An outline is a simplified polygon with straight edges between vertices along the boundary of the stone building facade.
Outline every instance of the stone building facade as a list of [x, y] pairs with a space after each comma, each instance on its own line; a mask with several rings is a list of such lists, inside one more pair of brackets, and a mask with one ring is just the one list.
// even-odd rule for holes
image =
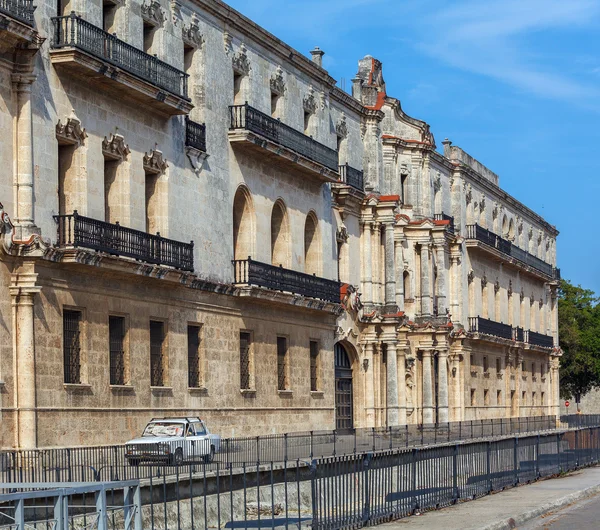
[[399, 101], [387, 95], [380, 62], [368, 56], [360, 61], [351, 96], [339, 88], [321, 65], [323, 52], [316, 47], [310, 60], [218, 0], [101, 0], [39, 1], [34, 13], [30, 0], [17, 0], [0, 13], [0, 121], [6, 134], [0, 146], [0, 159], [7, 170], [1, 179], [0, 322], [0, 446], [13, 447], [118, 443], [136, 435], [151, 416], [201, 414], [222, 436], [357, 427], [555, 413], [558, 406], [558, 362], [556, 312], [556, 229], [499, 188], [497, 176], [448, 140], [440, 154], [427, 124], [404, 114]]

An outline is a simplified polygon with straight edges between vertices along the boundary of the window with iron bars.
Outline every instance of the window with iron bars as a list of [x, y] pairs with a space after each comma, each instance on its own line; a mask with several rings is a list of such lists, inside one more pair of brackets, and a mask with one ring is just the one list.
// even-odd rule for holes
[[164, 331], [164, 322], [158, 321], [150, 321], [150, 336], [151, 386], [157, 387], [164, 386], [165, 379], [164, 366], [164, 340], [165, 336]]
[[284, 337], [277, 337], [277, 362], [278, 384], [278, 390], [289, 390], [288, 371], [288, 354], [287, 339]]
[[310, 341], [310, 375], [311, 391], [315, 392], [319, 390], [319, 380], [318, 376], [319, 360], [319, 343], [316, 341]]
[[251, 333], [247, 332], [240, 332], [240, 388], [243, 390], [251, 390], [250, 356], [251, 338]]
[[200, 388], [201, 386], [200, 353], [200, 326], [194, 325], [188, 325], [188, 388]]
[[81, 325], [82, 315], [81, 311], [69, 310], [63, 311], [63, 343], [64, 365], [64, 382], [68, 384], [81, 384]]
[[109, 341], [110, 385], [123, 385], [126, 383], [125, 364], [125, 318], [120, 316], [109, 316]]

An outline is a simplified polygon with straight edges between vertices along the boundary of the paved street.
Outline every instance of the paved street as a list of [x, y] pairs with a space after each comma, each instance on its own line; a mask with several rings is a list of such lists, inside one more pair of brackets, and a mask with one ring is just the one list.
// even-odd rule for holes
[[600, 527], [600, 493], [586, 499], [571, 505], [565, 508], [534, 519], [529, 523], [520, 527], [520, 530], [568, 530], [591, 529]]
[[[567, 529], [590, 529], [599, 527], [600, 507], [597, 502], [586, 503], [587, 510], [576, 510], [561, 517], [557, 514], [538, 520], [538, 526], [522, 526], [529, 522], [533, 523], [536, 517], [559, 509], [591, 496], [596, 500], [600, 497], [600, 467], [595, 467], [576, 472], [560, 478], [544, 480], [533, 484], [514, 488], [473, 501], [462, 503], [456, 506], [411, 517], [381, 526], [385, 530], [502, 530], [512, 528], [535, 530], [548, 528], [552, 530]], [[545, 522], [555, 520], [558, 526], [544, 526]]]

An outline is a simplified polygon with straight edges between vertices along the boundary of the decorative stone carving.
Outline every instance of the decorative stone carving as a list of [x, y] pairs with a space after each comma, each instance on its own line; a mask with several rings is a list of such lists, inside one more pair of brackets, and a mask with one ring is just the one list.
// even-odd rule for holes
[[242, 43], [238, 51], [232, 59], [232, 65], [235, 72], [242, 75], [248, 75], [251, 69], [250, 62], [248, 58], [248, 51], [245, 45]]
[[160, 4], [157, 0], [145, 0], [141, 7], [141, 11], [142, 17], [146, 22], [154, 26], [161, 27], [166, 19], [166, 15]]
[[336, 135], [341, 138], [346, 138], [348, 135], [348, 130], [347, 119], [345, 113], [342, 113], [342, 114], [336, 125], [335, 130], [336, 128]]
[[163, 154], [160, 150], [154, 149], [149, 152], [144, 154], [143, 161], [143, 166], [145, 171], [149, 173], [157, 174], [161, 174], [165, 171], [168, 166], [167, 161], [163, 159]]
[[538, 233], [537, 241], [537, 245], [540, 246], [542, 242], [543, 236], [543, 234], [541, 230]]
[[199, 19], [195, 12], [192, 16], [192, 20], [188, 26], [183, 25], [182, 30], [182, 37], [184, 42], [189, 45], [193, 47], [198, 49], [202, 48], [204, 43], [204, 39], [201, 33], [200, 34]]
[[530, 226], [528, 233], [528, 239], [531, 240], [532, 240], [533, 236], [533, 230]]
[[485, 272], [481, 280], [481, 287], [484, 288], [487, 286], [487, 278]]
[[523, 302], [525, 296], [524, 292], [524, 288], [522, 286], [520, 293], [520, 301]]
[[530, 303], [530, 306], [533, 306], [535, 302], [534, 295], [535, 297], [533, 290], [532, 292], [529, 299]]
[[544, 299], [540, 298], [539, 303], [539, 308], [542, 309], [544, 304], [543, 300]]
[[102, 152], [105, 158], [116, 160], [124, 160], [130, 152], [129, 146], [125, 144], [123, 135], [118, 134], [111, 134], [110, 137], [105, 137], [102, 143]]
[[468, 283], [472, 283], [474, 279], [475, 274], [473, 269], [471, 269], [468, 274], [467, 280], [468, 278]]
[[339, 244], [344, 244], [348, 242], [349, 236], [347, 229], [345, 226], [341, 226], [336, 232], [336, 239]]
[[170, 0], [173, 24], [177, 26], [179, 22], [182, 18], [181, 13], [181, 3], [177, 0]]
[[482, 197], [480, 201], [479, 206], [480, 212], [484, 212], [486, 206], [486, 202], [485, 197]]
[[223, 34], [223, 41], [225, 53], [228, 55], [232, 50], [232, 45], [233, 37], [229, 32], [225, 31]]
[[494, 285], [494, 291], [496, 295], [499, 292], [500, 288], [500, 283], [498, 277]]
[[202, 169], [204, 162], [208, 157], [207, 153], [200, 150], [191, 146], [186, 146], [185, 151], [188, 158], [196, 175], [199, 175]]
[[76, 118], [72, 117], [67, 119], [64, 124], [59, 120], [55, 129], [57, 139], [60, 144], [68, 144], [80, 146], [84, 143], [87, 134], [84, 128], [81, 128], [81, 122]]
[[317, 109], [317, 104], [314, 92], [314, 88], [310, 85], [308, 92], [303, 99], [303, 106], [305, 111], [311, 114], [315, 113]]
[[327, 96], [324, 91], [319, 94], [321, 106], [321, 110], [325, 110], [327, 108], [328, 100]]
[[441, 176], [439, 171], [438, 171], [435, 178], [434, 177], [433, 184], [434, 192], [437, 193], [442, 189]]
[[545, 243], [545, 248], [547, 252], [550, 248], [550, 240], [546, 238]]
[[509, 285], [507, 293], [509, 298], [511, 298], [513, 294], [512, 281], [512, 279], [509, 280]]
[[494, 202], [494, 207], [492, 211], [492, 216], [494, 220], [498, 217], [499, 213], [499, 209], [500, 207], [498, 203], [496, 202]]
[[283, 96], [286, 90], [286, 86], [283, 74], [285, 74], [281, 66], [278, 66], [275, 73], [273, 75], [270, 80], [270, 85], [271, 91], [279, 96]]

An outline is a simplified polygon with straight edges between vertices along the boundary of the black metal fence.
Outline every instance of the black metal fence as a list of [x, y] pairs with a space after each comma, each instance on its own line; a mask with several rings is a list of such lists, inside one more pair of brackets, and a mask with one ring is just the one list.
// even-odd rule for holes
[[365, 190], [364, 189], [364, 176], [363, 171], [358, 170], [352, 167], [347, 164], [339, 166], [340, 179], [343, 183], [347, 184], [352, 187], [361, 191]]
[[526, 342], [532, 344], [544, 347], [551, 348], [554, 346], [554, 342], [553, 337], [542, 334], [529, 330], [525, 332], [525, 338]]
[[52, 43], [52, 48], [74, 47], [112, 64], [136, 76], [145, 81], [162, 88], [175, 95], [187, 99], [187, 83], [188, 75], [174, 67], [139, 49], [130, 45], [98, 27], [81, 18], [72, 11], [71, 15], [51, 18], [54, 25], [54, 33]]
[[239, 285], [251, 285], [286, 292], [292, 293], [336, 303], [340, 302], [340, 282], [292, 270], [263, 263], [248, 258], [247, 260], [234, 260], [234, 284]]
[[337, 151], [318, 142], [312, 138], [252, 107], [247, 104], [230, 106], [230, 130], [242, 129], [250, 131], [262, 136], [334, 171], [338, 172], [339, 155]]
[[201, 124], [193, 121], [186, 116], [185, 122], [186, 124], [186, 136], [185, 145], [199, 150], [203, 152], [207, 152], [206, 145], [206, 128], [205, 124]]
[[[165, 444], [144, 444], [143, 455], [136, 454], [140, 447], [129, 448], [125, 445], [95, 447], [57, 448], [30, 450], [0, 451], [0, 482], [74, 482], [103, 481], [147, 478], [157, 473], [173, 475], [177, 466], [188, 463], [230, 466], [237, 468], [252, 464], [258, 465], [274, 462], [283, 464], [297, 460], [309, 460], [313, 458], [364, 453], [517, 434], [555, 430], [557, 423], [556, 416], [531, 417], [478, 420], [426, 425], [407, 425], [390, 428], [357, 429], [346, 431], [321, 431], [270, 435], [254, 437], [223, 439], [215, 448], [214, 459], [204, 442], [184, 442], [166, 449]], [[181, 448], [181, 456], [177, 456], [177, 448]]]
[[447, 230], [454, 235], [455, 231], [455, 221], [453, 216], [448, 215], [444, 213], [440, 213], [442, 214], [434, 214], [434, 220], [439, 221], [447, 221], [449, 222]]
[[73, 214], [53, 216], [57, 224], [57, 241], [59, 247], [82, 247], [115, 255], [124, 256], [150, 263], [164, 265], [188, 271], [194, 271], [193, 258], [193, 241], [189, 243], [184, 243], [161, 237], [160, 234], [155, 235], [122, 226], [117, 223], [109, 223], [79, 215], [76, 210]]
[[527, 330], [520, 327], [513, 327], [509, 325], [497, 322], [481, 317], [469, 317], [469, 332], [480, 333], [498, 337], [522, 342], [548, 348], [554, 347], [554, 341], [553, 337]]
[[533, 268], [555, 279], [560, 279], [560, 270], [554, 268], [549, 264], [518, 247], [511, 242], [477, 224], [467, 225], [467, 238], [477, 240], [484, 243], [489, 246], [496, 249], [505, 254], [512, 257]]
[[35, 6], [33, 6], [33, 0], [0, 0], [0, 12], [4, 13], [24, 23], [29, 26], [33, 26], [33, 14], [35, 10]]

